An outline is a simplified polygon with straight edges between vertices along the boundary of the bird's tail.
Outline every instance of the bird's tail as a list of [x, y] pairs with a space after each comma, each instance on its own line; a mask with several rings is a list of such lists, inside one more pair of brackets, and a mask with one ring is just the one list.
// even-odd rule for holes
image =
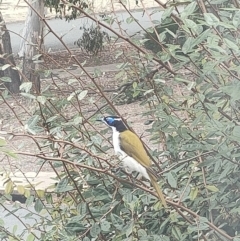
[[167, 204], [163, 194], [160, 188], [158, 183], [157, 182], [156, 178], [152, 175], [150, 173], [149, 177], [150, 176], [152, 186], [153, 186], [157, 193], [160, 201], [161, 201], [164, 207], [167, 208]]

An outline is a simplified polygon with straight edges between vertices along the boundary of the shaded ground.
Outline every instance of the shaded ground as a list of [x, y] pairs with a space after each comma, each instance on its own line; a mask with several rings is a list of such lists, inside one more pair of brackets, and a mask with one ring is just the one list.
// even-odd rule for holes
[[[96, 56], [87, 53], [83, 50], [77, 47], [73, 50], [71, 50], [73, 54], [78, 60], [80, 63], [84, 63], [84, 67], [106, 65], [114, 63], [121, 63], [125, 61], [126, 61], [126, 57], [129, 53], [130, 46], [127, 44], [123, 44], [119, 43], [121, 44], [109, 45], [111, 46], [105, 46], [103, 50]], [[44, 67], [50, 69], [55, 69], [60, 67], [63, 68], [68, 68], [68, 67], [76, 65], [75, 59], [74, 61], [72, 57], [67, 51], [68, 50], [63, 50], [55, 52], [51, 53], [47, 54], [49, 55], [44, 56]], [[56, 62], [61, 64], [59, 65], [61, 66], [56, 66]]]

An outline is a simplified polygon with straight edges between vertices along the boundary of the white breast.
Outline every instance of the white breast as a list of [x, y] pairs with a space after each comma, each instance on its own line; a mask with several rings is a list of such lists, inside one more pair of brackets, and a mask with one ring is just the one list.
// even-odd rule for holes
[[145, 167], [140, 164], [134, 159], [126, 154], [122, 149], [121, 151], [120, 145], [119, 132], [115, 130], [117, 129], [114, 127], [112, 127], [113, 133], [113, 137], [112, 135], [113, 141], [113, 143], [115, 154], [120, 156], [120, 158], [123, 162], [123, 165], [126, 170], [127, 171], [131, 173], [131, 172], [136, 171], [138, 172], [147, 179], [150, 180], [149, 175], [148, 175]]
[[120, 146], [120, 142], [119, 135], [120, 134], [116, 129], [115, 127], [112, 127], [113, 134], [112, 139], [113, 137], [113, 142], [114, 150], [116, 155], [125, 155], [123, 154], [127, 155], [121, 150]]

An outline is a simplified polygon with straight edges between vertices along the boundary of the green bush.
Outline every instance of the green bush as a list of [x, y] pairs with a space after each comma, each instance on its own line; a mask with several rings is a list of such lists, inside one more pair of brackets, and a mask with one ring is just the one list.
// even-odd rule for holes
[[[240, 87], [239, 67], [240, 45], [239, 41], [240, 13], [235, 1], [210, 1], [206, 2], [201, 15], [196, 1], [190, 2], [178, 16], [172, 15], [173, 8], [165, 9], [163, 17], [173, 17], [186, 37], [183, 44], [166, 43], [160, 54], [146, 53], [144, 47], [145, 40], [123, 38], [131, 47], [126, 61], [119, 66], [118, 79], [135, 75], [135, 81], [129, 85], [134, 96], [141, 95], [142, 117], [152, 122], [147, 131], [151, 137], [151, 147], [150, 154], [155, 161], [154, 167], [160, 177], [159, 182], [167, 198], [169, 209], [165, 210], [157, 200], [149, 185], [137, 179], [134, 184], [125, 172], [116, 173], [112, 171], [119, 165], [118, 159], [113, 155], [109, 130], [96, 124], [95, 120], [104, 113], [119, 114], [115, 106], [114, 98], [104, 92], [104, 86], [99, 84], [98, 77], [106, 76], [96, 69], [92, 76], [76, 60], [76, 64], [84, 70], [88, 81], [78, 78], [52, 80], [39, 97], [24, 92], [23, 97], [30, 98], [35, 107], [34, 116], [27, 118], [18, 116], [24, 128], [22, 135], [34, 141], [36, 148], [33, 153], [25, 151], [25, 155], [38, 157], [42, 163], [48, 162], [57, 174], [57, 184], [52, 192], [39, 192], [36, 187], [32, 187], [32, 193], [24, 189], [19, 189], [27, 198], [27, 206], [34, 204], [35, 211], [42, 217], [29, 231], [29, 240], [34, 240], [33, 233], [41, 240], [107, 240], [120, 241], [135, 240], [178, 241], [183, 240], [240, 241], [239, 211], [240, 205], [239, 177], [240, 169], [240, 156], [239, 97]], [[2, 228], [0, 232], [2, 237], [22, 240], [17, 235]], [[10, 193], [15, 184], [8, 179], [6, 191]], [[4, 201], [10, 196], [4, 195], [0, 201], [4, 207]], [[170, 59], [175, 59], [170, 68], [167, 63]], [[42, 230], [40, 236], [34, 233], [38, 229]], [[2, 95], [2, 102], [10, 101]], [[127, 114], [132, 118], [137, 112]], [[194, 22], [192, 17], [200, 19]], [[9, 110], [14, 111], [9, 104]], [[131, 126], [135, 123], [127, 122]], [[180, 49], [182, 54], [177, 54]], [[154, 74], [148, 75], [154, 70]]]
[[179, 31], [179, 25], [173, 20], [169, 17], [165, 19], [164, 19], [161, 24], [156, 26], [155, 29], [151, 28], [147, 29], [147, 31], [144, 35], [144, 39], [148, 39], [144, 43], [145, 48], [150, 50], [155, 53], [162, 51], [162, 45], [165, 49], [167, 43], [168, 44], [178, 44], [180, 41], [180, 37], [177, 36]]
[[80, 48], [87, 53], [91, 55], [96, 56], [103, 50], [104, 46], [104, 42], [109, 41], [110, 39], [109, 35], [104, 31], [101, 30], [99, 26], [94, 26], [92, 25], [88, 28], [84, 27], [79, 28], [84, 30], [82, 37], [80, 38], [75, 42], [73, 43], [76, 45]]

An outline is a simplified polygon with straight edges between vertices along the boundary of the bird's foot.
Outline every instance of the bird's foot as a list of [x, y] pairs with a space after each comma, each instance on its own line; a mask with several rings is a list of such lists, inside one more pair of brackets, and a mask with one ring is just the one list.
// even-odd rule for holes
[[123, 169], [120, 167], [116, 167], [118, 168], [112, 168], [111, 171], [112, 173], [117, 174]]

